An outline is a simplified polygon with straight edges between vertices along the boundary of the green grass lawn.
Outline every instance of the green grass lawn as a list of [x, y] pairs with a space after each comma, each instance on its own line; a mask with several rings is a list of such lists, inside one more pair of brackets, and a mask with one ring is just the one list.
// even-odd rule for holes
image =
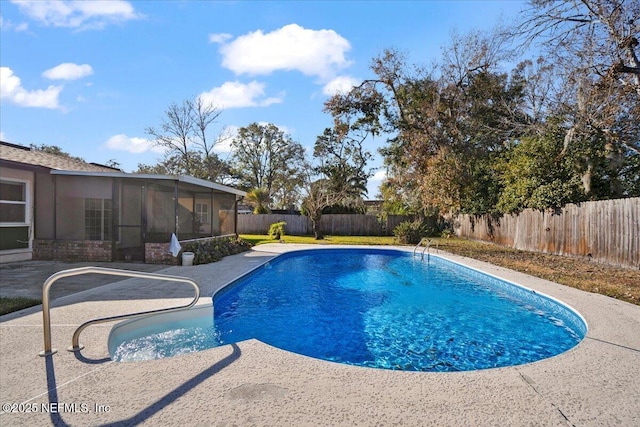
[[8, 314], [9, 313], [33, 306], [41, 304], [41, 302], [39, 299], [35, 299], [22, 297], [12, 298], [0, 297], [0, 315]]
[[[325, 236], [325, 239], [317, 240], [312, 236], [297, 236], [285, 235], [282, 240], [286, 243], [313, 244], [340, 244], [363, 245], [391, 245], [396, 244], [393, 236]], [[267, 235], [252, 235], [244, 234], [239, 237], [253, 245], [257, 245], [267, 243], [276, 243], [280, 241], [272, 239]]]

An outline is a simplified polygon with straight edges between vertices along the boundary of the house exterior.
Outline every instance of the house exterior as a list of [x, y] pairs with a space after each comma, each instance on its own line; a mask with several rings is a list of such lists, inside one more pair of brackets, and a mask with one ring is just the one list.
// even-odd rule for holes
[[180, 241], [217, 236], [237, 234], [237, 204], [246, 193], [230, 187], [191, 177], [124, 173], [117, 169], [41, 152], [26, 147], [0, 142], [0, 262], [34, 259], [51, 260], [130, 261], [173, 264], [177, 261], [169, 252], [171, 236], [175, 233]]

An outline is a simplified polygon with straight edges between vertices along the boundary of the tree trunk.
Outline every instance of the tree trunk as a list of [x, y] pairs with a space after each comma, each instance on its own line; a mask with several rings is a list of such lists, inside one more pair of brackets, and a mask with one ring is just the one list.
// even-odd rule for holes
[[320, 228], [320, 224], [319, 224], [321, 217], [321, 215], [317, 216], [311, 216], [310, 218], [312, 223], [312, 227], [315, 238], [315, 240], [322, 240], [324, 237]]
[[586, 159], [586, 169], [584, 173], [581, 178], [585, 194], [589, 195], [591, 194], [593, 166], [593, 161], [589, 158]]
[[635, 82], [636, 91], [640, 96], [640, 61], [635, 52], [635, 48], [639, 45], [638, 39], [630, 35], [625, 41], [623, 46], [625, 49], [631, 63], [631, 67], [626, 67], [622, 64], [620, 64], [624, 70], [621, 71], [631, 73]]

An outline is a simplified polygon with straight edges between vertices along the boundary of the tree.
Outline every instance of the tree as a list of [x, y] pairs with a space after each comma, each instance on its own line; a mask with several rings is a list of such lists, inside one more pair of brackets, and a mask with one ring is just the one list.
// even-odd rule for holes
[[[234, 152], [232, 158], [232, 169], [239, 182], [240, 187], [247, 189], [256, 188], [265, 189], [271, 201], [280, 194], [280, 190], [290, 183], [295, 183], [294, 186], [301, 185], [305, 159], [303, 146], [294, 141], [275, 125], [253, 123], [246, 127], [240, 128], [237, 135], [231, 142]], [[282, 204], [282, 200], [275, 199], [275, 203]]]
[[164, 175], [177, 175], [171, 171], [169, 164], [169, 160], [166, 159], [161, 162], [154, 165], [139, 163], [134, 173], [139, 174]]
[[585, 200], [579, 177], [575, 173], [571, 160], [560, 155], [563, 148], [562, 139], [563, 130], [557, 122], [554, 128], [549, 126], [547, 134], [524, 137], [508, 151], [504, 153], [498, 167], [503, 187], [497, 205], [498, 211], [508, 213], [519, 212], [527, 208], [543, 210], [549, 208], [559, 208], [567, 203]]
[[296, 176], [286, 177], [277, 180], [276, 184], [272, 190], [272, 200], [271, 204], [274, 209], [280, 209], [294, 211], [298, 209], [302, 199], [303, 181], [302, 174], [298, 172]]
[[[159, 128], [148, 127], [145, 132], [152, 137], [156, 145], [162, 147], [166, 150], [164, 166], [160, 166], [159, 170], [165, 169], [175, 174], [183, 174], [218, 182], [225, 179], [229, 174], [229, 168], [225, 163], [214, 151], [215, 145], [221, 142], [226, 138], [224, 128], [213, 141], [209, 137], [209, 128], [218, 118], [222, 112], [212, 104], [205, 103], [200, 96], [193, 101], [186, 99], [180, 104], [172, 103], [165, 112]], [[139, 169], [144, 169], [147, 165], [139, 165]]]
[[348, 206], [352, 207], [358, 204], [367, 191], [367, 181], [372, 172], [366, 168], [367, 164], [371, 157], [370, 153], [364, 149], [363, 144], [365, 137], [359, 133], [357, 127], [337, 120], [334, 129], [328, 128], [318, 137], [314, 146], [314, 158], [319, 164], [315, 167], [306, 166], [305, 183], [305, 196], [302, 203], [302, 210], [311, 220], [314, 234], [316, 239], [323, 239], [323, 234], [319, 224], [324, 210], [331, 207], [342, 206]]
[[185, 174], [192, 175], [192, 170], [190, 157], [191, 151], [191, 136], [193, 132], [193, 122], [191, 112], [192, 103], [185, 99], [181, 104], [171, 103], [161, 121], [160, 128], [148, 127], [145, 132], [154, 139], [154, 144], [165, 149], [168, 155], [178, 161]]
[[556, 114], [558, 105], [563, 103], [566, 92], [563, 87], [562, 80], [559, 76], [558, 67], [545, 57], [541, 56], [534, 60], [526, 59], [520, 62], [512, 72], [512, 79], [520, 84], [522, 89], [522, 102], [520, 106], [522, 118], [520, 125], [520, 134], [541, 134], [545, 132], [545, 123], [547, 116]]
[[228, 180], [231, 175], [230, 167], [228, 163], [220, 158], [214, 151], [215, 146], [224, 142], [231, 137], [224, 127], [213, 141], [208, 137], [208, 130], [213, 123], [215, 123], [223, 111], [213, 105], [204, 101], [201, 97], [197, 97], [191, 105], [191, 114], [193, 123], [194, 143], [201, 155], [193, 161], [199, 162], [195, 176], [200, 178], [222, 183]]
[[622, 86], [630, 86], [640, 96], [640, 62], [637, 52], [639, 44], [638, 35], [640, 31], [640, 4], [636, 1], [612, 0], [530, 0], [530, 10], [525, 12], [526, 19], [517, 27], [516, 33], [524, 36], [524, 46], [539, 41], [546, 49], [547, 53], [555, 55], [560, 62], [571, 61], [566, 70], [578, 70], [582, 73], [594, 73], [602, 78], [617, 79]]
[[[213, 105], [204, 101], [201, 97], [197, 97], [194, 102], [186, 101], [185, 102], [189, 108], [193, 129], [195, 144], [201, 148], [206, 158], [208, 156], [212, 153], [215, 145], [221, 142], [221, 138], [220, 137], [212, 143], [208, 138], [207, 131], [210, 125], [216, 122], [222, 111]], [[221, 135], [225, 132], [223, 131]]]
[[312, 223], [312, 227], [316, 241], [325, 238], [319, 225], [324, 208], [342, 203], [348, 195], [343, 192], [336, 192], [331, 183], [327, 178], [322, 179], [312, 180], [311, 174], [308, 174], [305, 184], [306, 195], [302, 203], [302, 209], [304, 214], [308, 216]]
[[[206, 158], [201, 151], [194, 151], [190, 154], [191, 168], [191, 172], [190, 176], [222, 184], [230, 183], [232, 179], [231, 171], [229, 164], [214, 153]], [[139, 164], [136, 173], [170, 175], [182, 175], [186, 174], [183, 159], [180, 154], [175, 154], [166, 153], [164, 158], [154, 165]]]
[[42, 144], [41, 145], [31, 144], [30, 146], [33, 150], [40, 151], [46, 153], [64, 157], [86, 163], [85, 159], [71, 155], [58, 146], [54, 145], [50, 145]]
[[231, 167], [227, 161], [223, 159], [215, 153], [209, 153], [208, 155], [201, 151], [196, 151], [192, 157], [192, 173], [194, 177], [222, 184], [227, 184], [233, 182], [233, 176], [231, 171]]
[[367, 194], [367, 182], [372, 173], [366, 166], [372, 156], [363, 146], [365, 137], [353, 138], [354, 133], [347, 133], [345, 125], [340, 129], [333, 129], [327, 128], [316, 140], [314, 147], [314, 158], [320, 163], [314, 170], [327, 179], [332, 191], [347, 195], [343, 203], [356, 204]]
[[112, 168], [121, 170], [121, 166], [120, 164], [117, 160], [113, 159], [109, 159], [106, 163], [105, 165]]
[[525, 121], [519, 109], [522, 95], [521, 82], [497, 71], [498, 61], [508, 57], [501, 49], [501, 38], [494, 34], [486, 35], [472, 33], [466, 38], [455, 36], [451, 45], [444, 50], [444, 61], [438, 68], [439, 74], [408, 66], [402, 54], [393, 50], [386, 50], [372, 62], [372, 70], [377, 78], [366, 80], [349, 93], [333, 97], [326, 105], [327, 110], [344, 122], [346, 116], [352, 124], [350, 131], [367, 129], [371, 134], [382, 132], [391, 135], [382, 151], [388, 171], [383, 194], [391, 198], [386, 205], [403, 206], [414, 212], [427, 215], [435, 211], [481, 213], [491, 211], [495, 205], [497, 180], [492, 170], [495, 153], [503, 149], [506, 139], [517, 137], [514, 124]]
[[262, 188], [255, 188], [248, 191], [244, 199], [254, 207], [253, 214], [265, 214], [270, 213], [268, 206], [270, 202], [270, 198], [269, 193], [266, 189]]
[[505, 30], [498, 28], [487, 33], [473, 32], [460, 36], [454, 33], [450, 44], [444, 47], [441, 60], [430, 69], [408, 65], [403, 54], [390, 48], [372, 60], [371, 69], [374, 75], [348, 92], [334, 96], [324, 106], [333, 117], [335, 130], [347, 129], [349, 137], [358, 132], [387, 136], [387, 144], [381, 149], [388, 175], [381, 188], [386, 207], [401, 212], [453, 214], [460, 212], [475, 214], [508, 212], [530, 207], [541, 209], [564, 203], [637, 194], [636, 179], [640, 162], [640, 94], [638, 90], [637, 43], [640, 20], [640, 3], [611, 0], [552, 1], [533, 0], [530, 14], [516, 32], [545, 43], [546, 50], [537, 61], [524, 59], [509, 73], [501, 65], [514, 59], [514, 52], [506, 48]]
[[580, 175], [584, 192], [591, 199], [615, 197], [623, 193], [622, 184], [614, 177], [619, 174], [623, 165], [629, 163], [629, 158], [640, 154], [640, 128], [637, 124], [640, 120], [640, 63], [638, 59], [638, 35], [640, 31], [640, 3], [616, 0], [553, 1], [545, 0], [532, 0], [524, 21], [516, 28], [516, 33], [525, 37], [524, 46], [539, 43], [545, 55], [553, 61], [564, 91], [557, 101], [557, 108], [553, 115], [565, 117], [565, 133], [561, 155], [572, 157]]

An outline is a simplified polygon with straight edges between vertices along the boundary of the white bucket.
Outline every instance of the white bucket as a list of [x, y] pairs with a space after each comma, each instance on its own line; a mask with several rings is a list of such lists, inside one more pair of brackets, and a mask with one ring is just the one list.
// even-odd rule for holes
[[182, 257], [182, 265], [185, 266], [192, 266], [193, 264], [194, 257], [194, 253], [192, 252], [183, 252]]

